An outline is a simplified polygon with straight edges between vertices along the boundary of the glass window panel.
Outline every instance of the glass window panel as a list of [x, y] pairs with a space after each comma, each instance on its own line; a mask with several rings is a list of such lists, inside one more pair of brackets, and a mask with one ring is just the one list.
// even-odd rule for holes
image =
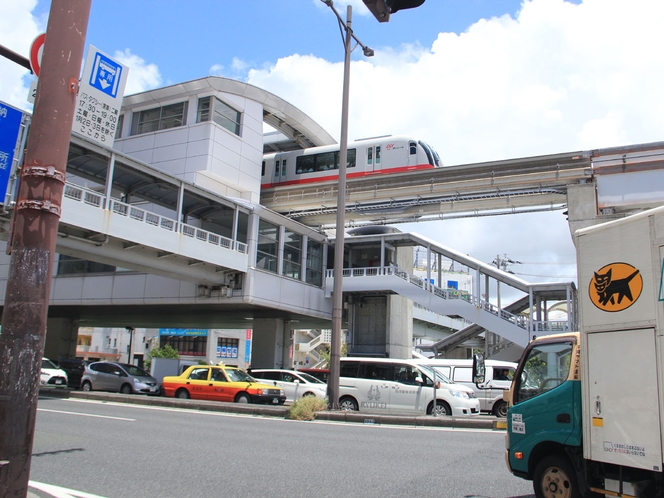
[[213, 121], [216, 123], [235, 134], [240, 135], [240, 127], [241, 113], [223, 102], [215, 98], [214, 113]]
[[347, 154], [347, 168], [351, 168], [356, 166], [356, 149], [348, 149]]
[[315, 155], [306, 155], [304, 156], [298, 156], [296, 159], [296, 170], [298, 174], [310, 172], [314, 172], [315, 160]]
[[199, 99], [198, 105], [197, 116], [197, 122], [202, 122], [210, 120], [210, 105], [211, 97], [207, 97], [205, 98]]
[[175, 127], [183, 126], [185, 119], [185, 112], [186, 106], [184, 102], [163, 107], [162, 110], [159, 129], [169, 129]]
[[329, 152], [327, 153], [316, 154], [316, 171], [325, 171], [335, 169], [335, 152]]

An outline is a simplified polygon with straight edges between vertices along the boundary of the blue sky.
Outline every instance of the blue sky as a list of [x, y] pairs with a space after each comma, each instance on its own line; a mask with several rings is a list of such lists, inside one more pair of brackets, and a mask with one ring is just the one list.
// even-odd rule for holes
[[[399, 133], [427, 141], [436, 148], [445, 164], [465, 164], [664, 140], [664, 101], [660, 84], [664, 79], [664, 2], [653, 0], [428, 0], [419, 8], [397, 12], [388, 23], [377, 23], [359, 0], [337, 0], [334, 4], [344, 18], [348, 1], [352, 3], [354, 33], [376, 52], [371, 60], [354, 51], [351, 74], [349, 139]], [[93, 0], [87, 42], [130, 66], [127, 94], [212, 75], [239, 79], [265, 89], [294, 104], [339, 140], [343, 47], [335, 16], [320, 0]], [[560, 212], [432, 222], [398, 228], [419, 233], [490, 263], [499, 254], [525, 263], [517, 269], [527, 279], [538, 281], [573, 276], [575, 255], [565, 217]], [[45, 29], [50, 1], [0, 2], [0, 44], [25, 55], [33, 38]], [[0, 100], [22, 108], [29, 108], [25, 99], [31, 76], [16, 65], [0, 59]]]
[[[186, 1], [164, 0], [93, 0], [88, 30], [88, 42], [105, 51], [129, 50], [159, 67], [165, 83], [184, 81], [202, 77], [216, 64], [230, 70], [234, 59], [241, 59], [253, 68], [272, 64], [282, 57], [294, 54], [306, 55], [311, 54], [333, 62], [343, 61], [343, 48], [334, 15], [320, 0], [194, 0]], [[461, 33], [479, 20], [506, 15], [515, 16], [521, 5], [521, 0], [428, 0], [419, 8], [402, 11], [392, 16], [389, 23], [377, 23], [360, 0], [353, 2], [353, 30], [363, 43], [375, 49], [411, 44], [430, 47], [440, 32]], [[40, 0], [35, 11], [38, 16], [47, 15], [51, 2]], [[336, 0], [335, 7], [345, 20], [347, 2]], [[361, 59], [361, 50], [353, 56]]]

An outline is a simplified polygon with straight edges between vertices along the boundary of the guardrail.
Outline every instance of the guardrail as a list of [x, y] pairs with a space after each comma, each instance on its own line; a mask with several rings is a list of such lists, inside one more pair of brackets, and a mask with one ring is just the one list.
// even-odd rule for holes
[[[223, 236], [185, 223], [179, 223], [175, 220], [137, 207], [133, 205], [111, 198], [109, 202], [108, 209], [114, 213], [127, 218], [192, 238], [226, 249], [233, 250], [243, 254], [247, 253], [247, 244]], [[104, 195], [77, 185], [65, 184], [64, 196], [70, 199], [103, 209], [106, 204]]]
[[[394, 266], [388, 266], [384, 267], [354, 268], [348, 268], [343, 270], [343, 277], [361, 277], [384, 276], [392, 275], [400, 278], [405, 281], [439, 297], [447, 300], [460, 299], [465, 301], [523, 329], [528, 329], [529, 319], [523, 316], [515, 315], [488, 302], [466, 292], [451, 289], [441, 288], [431, 283], [426, 279], [409, 273], [401, 268]], [[334, 274], [334, 269], [328, 269], [326, 272], [326, 278], [332, 278]]]

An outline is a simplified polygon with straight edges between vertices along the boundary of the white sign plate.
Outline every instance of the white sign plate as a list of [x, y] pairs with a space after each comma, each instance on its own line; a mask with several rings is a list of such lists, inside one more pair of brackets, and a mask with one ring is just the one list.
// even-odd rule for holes
[[97, 49], [90, 44], [88, 51], [78, 96], [73, 131], [108, 148], [112, 148], [118, 124], [124, 91], [128, 72], [128, 68]]

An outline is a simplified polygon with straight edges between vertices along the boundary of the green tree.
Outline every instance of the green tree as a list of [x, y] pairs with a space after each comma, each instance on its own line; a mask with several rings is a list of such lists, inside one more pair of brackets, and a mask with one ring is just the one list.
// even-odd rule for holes
[[[328, 347], [323, 350], [319, 351], [319, 354], [322, 361], [324, 361], [325, 367], [329, 367], [330, 361], [330, 348]], [[346, 342], [342, 342], [340, 352], [340, 357], [346, 357], [348, 352], [348, 347]]]
[[145, 367], [148, 371], [150, 368], [152, 358], [166, 358], [179, 359], [179, 354], [177, 350], [171, 346], [167, 344], [162, 347], [153, 349], [148, 353], [148, 357], [145, 361]]

